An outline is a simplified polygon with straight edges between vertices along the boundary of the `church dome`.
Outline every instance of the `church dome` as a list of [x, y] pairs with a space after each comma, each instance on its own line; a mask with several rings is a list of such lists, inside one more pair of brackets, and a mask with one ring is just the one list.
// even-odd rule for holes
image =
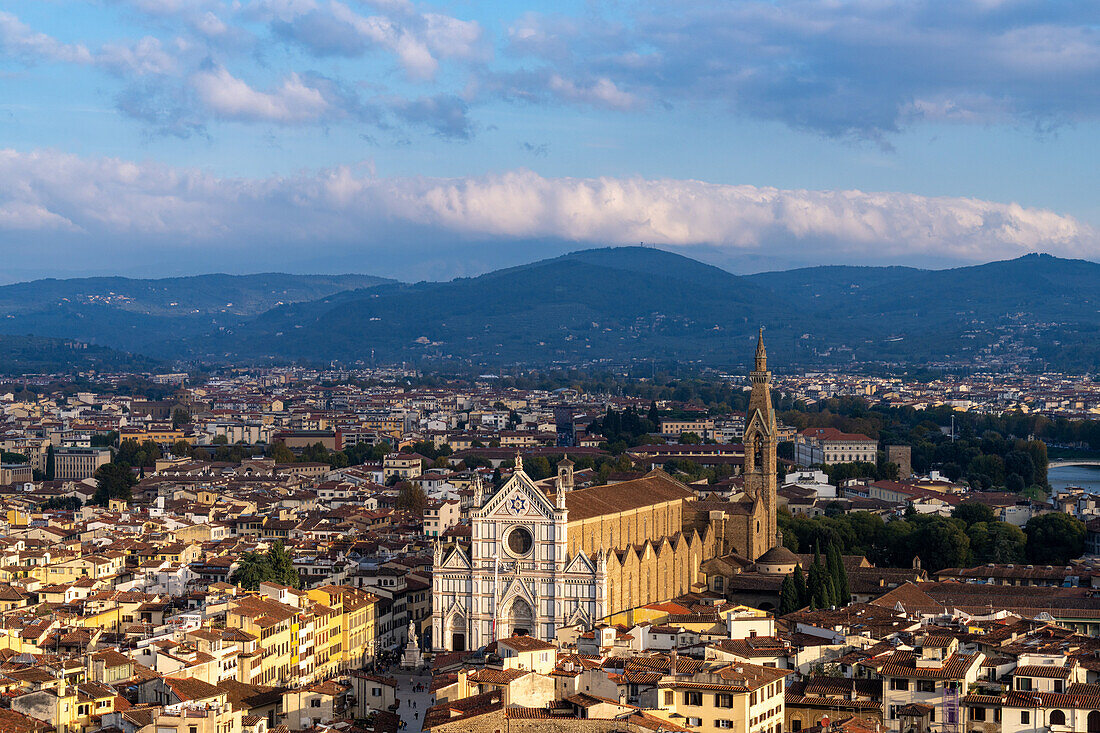
[[797, 555], [782, 545], [771, 548], [756, 560], [756, 568], [758, 572], [769, 574], [787, 574], [793, 572], [794, 567], [800, 563]]

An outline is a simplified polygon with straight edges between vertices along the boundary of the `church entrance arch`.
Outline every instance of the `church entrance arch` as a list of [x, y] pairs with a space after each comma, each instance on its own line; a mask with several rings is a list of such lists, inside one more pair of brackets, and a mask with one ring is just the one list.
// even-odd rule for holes
[[459, 613], [455, 613], [450, 618], [444, 631], [445, 642], [450, 644], [449, 649], [452, 651], [466, 651], [467, 637], [467, 625], [465, 617]]
[[511, 602], [504, 615], [505, 629], [505, 636], [520, 635], [535, 636], [535, 616], [534, 611], [529, 602], [522, 598], [518, 597]]

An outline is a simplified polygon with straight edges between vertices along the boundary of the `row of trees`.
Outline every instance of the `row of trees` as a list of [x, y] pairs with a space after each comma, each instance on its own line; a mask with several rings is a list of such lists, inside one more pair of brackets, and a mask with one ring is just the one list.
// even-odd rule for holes
[[610, 407], [604, 416], [593, 421], [589, 427], [589, 432], [603, 436], [610, 452], [617, 455], [623, 453], [630, 447], [649, 442], [651, 435], [659, 432], [659, 415], [655, 403], [652, 403], [647, 416], [641, 415], [631, 407], [619, 412]]
[[[1036, 438], [1049, 423], [1032, 416], [996, 416], [955, 413], [949, 406], [927, 410], [869, 404], [862, 398], [844, 397], [825, 400], [811, 407], [788, 403], [789, 409], [781, 413], [781, 420], [800, 429], [811, 427], [835, 427], [844, 431], [862, 433], [877, 439], [884, 445], [910, 445], [913, 470], [921, 475], [936, 468], [953, 481], [964, 480], [977, 490], [1003, 489], [1045, 499], [1048, 462], [1046, 443]], [[954, 435], [944, 429], [954, 423]]]
[[826, 608], [847, 605], [851, 597], [847, 575], [839, 548], [835, 543], [828, 546], [825, 564], [821, 562], [820, 547], [815, 547], [814, 560], [809, 569], [807, 578], [800, 566], [796, 566], [792, 574], [786, 576], [781, 587], [779, 613], [783, 615], [808, 606], [812, 609]]
[[1083, 554], [1086, 531], [1082, 522], [1066, 514], [1051, 513], [1032, 518], [1023, 529], [996, 519], [989, 507], [975, 502], [959, 505], [950, 518], [910, 513], [903, 519], [884, 521], [880, 516], [865, 512], [811, 518], [780, 512], [779, 519], [785, 546], [796, 552], [803, 548], [836, 545], [843, 553], [864, 555], [878, 566], [909, 567], [918, 556], [923, 567], [932, 572], [949, 567], [965, 567], [988, 563], [1006, 563], [1063, 564]]

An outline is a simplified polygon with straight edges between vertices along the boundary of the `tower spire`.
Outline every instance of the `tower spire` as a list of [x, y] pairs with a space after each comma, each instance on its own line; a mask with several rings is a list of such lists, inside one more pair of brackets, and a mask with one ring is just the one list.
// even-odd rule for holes
[[758, 342], [756, 349], [755, 360], [755, 371], [760, 372], [767, 372], [767, 358], [763, 335], [764, 329], [762, 324], [759, 329]]

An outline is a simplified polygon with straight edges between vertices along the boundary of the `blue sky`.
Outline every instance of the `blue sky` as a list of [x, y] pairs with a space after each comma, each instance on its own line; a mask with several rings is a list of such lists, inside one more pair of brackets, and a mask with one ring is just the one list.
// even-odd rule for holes
[[44, 0], [0, 3], [0, 248], [2, 281], [53, 274], [172, 274], [218, 270], [363, 271], [414, 279], [468, 274], [584, 247], [648, 242], [741, 270], [819, 263], [943, 265], [985, 261], [1036, 251], [1096, 259], [1100, 247], [1096, 168], [1100, 106], [1100, 5], [1084, 1], [928, 0], [502, 3], [327, 0]]

